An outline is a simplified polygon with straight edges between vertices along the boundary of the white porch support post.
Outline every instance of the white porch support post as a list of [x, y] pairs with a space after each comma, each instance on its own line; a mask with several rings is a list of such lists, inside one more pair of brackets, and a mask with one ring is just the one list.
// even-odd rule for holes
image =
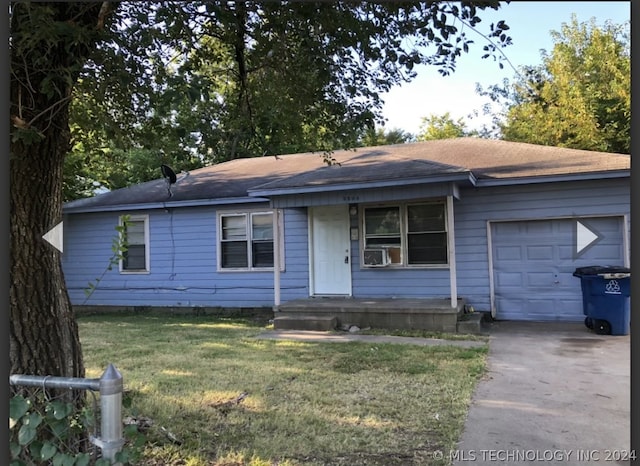
[[455, 242], [454, 219], [453, 196], [448, 194], [446, 203], [447, 211], [447, 227], [448, 249], [448, 258], [450, 274], [450, 285], [451, 307], [456, 309], [457, 305], [457, 282], [456, 263]]
[[629, 231], [629, 217], [626, 213], [623, 217], [623, 232], [622, 230], [623, 238], [623, 248], [624, 246], [623, 254], [624, 266], [630, 268], [630, 254]]
[[281, 303], [280, 291], [281, 251], [281, 247], [280, 215], [280, 209], [274, 209], [273, 214], [273, 230], [274, 252], [274, 305], [278, 307]]

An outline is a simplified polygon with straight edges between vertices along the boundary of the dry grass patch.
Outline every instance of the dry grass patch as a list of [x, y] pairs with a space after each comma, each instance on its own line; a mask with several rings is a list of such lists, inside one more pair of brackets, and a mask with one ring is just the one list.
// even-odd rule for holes
[[486, 347], [468, 349], [451, 346], [424, 347], [411, 345], [354, 343], [318, 343], [260, 340], [252, 338], [265, 328], [251, 321], [217, 319], [210, 317], [85, 316], [78, 319], [88, 377], [98, 377], [110, 362], [122, 372], [127, 393], [126, 415], [149, 418], [153, 425], [147, 432], [146, 465], [254, 465], [376, 465], [447, 464], [433, 458], [434, 451], [453, 449], [462, 429], [473, 388], [485, 369]]

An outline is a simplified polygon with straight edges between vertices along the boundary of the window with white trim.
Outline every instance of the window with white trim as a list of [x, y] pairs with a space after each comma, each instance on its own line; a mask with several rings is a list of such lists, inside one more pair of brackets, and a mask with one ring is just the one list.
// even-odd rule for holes
[[120, 271], [123, 273], [145, 273], [149, 272], [149, 245], [148, 222], [148, 215], [141, 216], [130, 216], [120, 217], [120, 220], [122, 244], [125, 250], [120, 261]]
[[233, 213], [218, 213], [218, 241], [219, 247], [218, 262], [220, 270], [240, 270], [273, 269], [274, 265], [274, 247], [273, 212], [235, 212]]
[[429, 202], [427, 203], [391, 205], [364, 207], [363, 212], [364, 249], [382, 249], [386, 250], [390, 266], [431, 266], [448, 264], [448, 254], [446, 222], [446, 202]]

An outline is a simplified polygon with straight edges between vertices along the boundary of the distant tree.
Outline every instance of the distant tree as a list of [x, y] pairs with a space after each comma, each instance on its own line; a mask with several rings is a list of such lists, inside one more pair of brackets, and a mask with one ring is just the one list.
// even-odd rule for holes
[[502, 86], [494, 85], [487, 90], [477, 87], [480, 94], [489, 96], [502, 107], [494, 122], [494, 132], [506, 140], [608, 152], [630, 153], [631, 91], [629, 23], [617, 25], [608, 22], [602, 27], [598, 27], [593, 19], [588, 23], [578, 23], [574, 15], [569, 24], [563, 23], [561, 32], [551, 31], [555, 44], [550, 54], [542, 52], [542, 65], [524, 67], [514, 83], [504, 80]]
[[439, 115], [432, 114], [427, 117], [423, 117], [417, 136], [417, 141], [423, 141], [471, 136], [477, 136], [476, 130], [468, 130], [465, 122], [462, 117], [454, 121], [449, 112]]
[[394, 128], [387, 130], [383, 128], [372, 128], [366, 131], [359, 144], [366, 147], [383, 145], [402, 144], [415, 140], [415, 135], [398, 128]]

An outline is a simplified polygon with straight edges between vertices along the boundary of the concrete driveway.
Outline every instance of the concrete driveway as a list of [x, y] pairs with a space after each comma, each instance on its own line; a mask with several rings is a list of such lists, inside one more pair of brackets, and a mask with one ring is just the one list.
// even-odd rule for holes
[[502, 465], [537, 464], [577, 465], [594, 464], [629, 464], [630, 435], [630, 336], [602, 336], [592, 333], [581, 323], [537, 323], [505, 321], [488, 324], [491, 342], [488, 359], [488, 373], [476, 389], [462, 436], [456, 450], [450, 453], [453, 465], [472, 464]]

